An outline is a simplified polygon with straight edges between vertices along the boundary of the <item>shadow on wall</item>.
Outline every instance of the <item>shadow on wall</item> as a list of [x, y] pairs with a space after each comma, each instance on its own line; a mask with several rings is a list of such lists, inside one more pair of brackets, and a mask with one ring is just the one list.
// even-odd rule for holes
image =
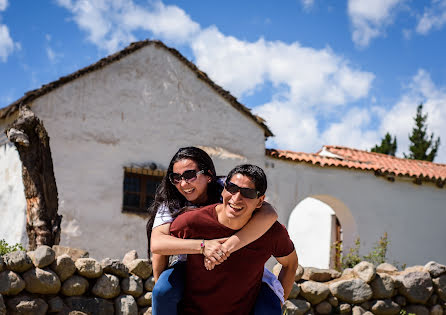
[[341, 201], [333, 196], [325, 195], [313, 195], [305, 198], [296, 205], [289, 218], [288, 229], [290, 236], [294, 243], [299, 257], [299, 261], [302, 266], [310, 266], [320, 268], [334, 268], [336, 264], [340, 259], [340, 253], [331, 245], [342, 240], [344, 251], [353, 246], [355, 239], [358, 235], [355, 221], [348, 207]]

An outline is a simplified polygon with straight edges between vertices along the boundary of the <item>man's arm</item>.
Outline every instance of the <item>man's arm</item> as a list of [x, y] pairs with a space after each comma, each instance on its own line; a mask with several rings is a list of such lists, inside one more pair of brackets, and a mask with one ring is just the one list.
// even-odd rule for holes
[[281, 283], [284, 290], [284, 300], [287, 299], [291, 291], [295, 278], [296, 271], [298, 267], [298, 258], [295, 250], [290, 254], [283, 257], [276, 257], [277, 261], [282, 265], [282, 268], [278, 278]]

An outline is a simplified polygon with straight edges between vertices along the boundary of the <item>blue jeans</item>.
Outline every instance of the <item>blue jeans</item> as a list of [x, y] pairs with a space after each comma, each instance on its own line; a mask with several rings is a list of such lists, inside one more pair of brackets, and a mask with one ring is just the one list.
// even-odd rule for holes
[[[161, 274], [153, 289], [152, 296], [152, 315], [173, 315], [177, 314], [177, 307], [183, 296], [184, 288], [185, 284], [186, 264], [185, 262], [178, 262]], [[270, 287], [266, 283], [262, 283], [261, 289], [257, 298], [253, 311], [253, 315], [281, 315], [281, 309], [280, 300]]]
[[186, 262], [177, 262], [170, 268], [162, 272], [152, 291], [152, 315], [173, 315], [177, 314], [177, 306], [182, 298], [185, 284], [186, 266]]

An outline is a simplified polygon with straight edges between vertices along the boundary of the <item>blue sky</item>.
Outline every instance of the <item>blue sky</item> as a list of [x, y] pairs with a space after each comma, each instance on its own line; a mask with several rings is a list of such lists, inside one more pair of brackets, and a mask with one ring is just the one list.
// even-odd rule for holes
[[362, 149], [369, 149], [379, 142], [387, 131], [398, 138], [398, 156], [408, 151], [408, 139], [417, 105], [423, 101], [431, 132], [443, 139], [436, 162], [446, 163], [446, 15], [446, 0], [351, 0], [237, 1], [189, 1], [103, 0], [48, 0], [44, 1], [0, 0], [0, 107], [6, 106], [20, 97], [26, 92], [75, 71], [127, 46], [130, 42], [148, 38], [157, 39], [178, 50], [248, 107], [267, 120], [268, 125], [276, 136], [268, 140], [267, 147], [315, 153], [324, 144], [347, 146]]

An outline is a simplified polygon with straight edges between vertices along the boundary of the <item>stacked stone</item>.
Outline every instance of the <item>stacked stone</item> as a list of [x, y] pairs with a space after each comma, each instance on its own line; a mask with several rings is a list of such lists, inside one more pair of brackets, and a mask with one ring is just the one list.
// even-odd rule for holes
[[[363, 261], [351, 269], [347, 269], [341, 274], [334, 270], [311, 268], [298, 268], [293, 289], [288, 299], [284, 305], [284, 314], [292, 315], [309, 314], [351, 314], [355, 315], [364, 314], [392, 315], [401, 313], [423, 315], [439, 315], [446, 314], [446, 266], [434, 262], [430, 262], [424, 266], [417, 266], [408, 268], [400, 272], [393, 266], [389, 264], [382, 264], [375, 268], [373, 264]], [[279, 264], [272, 271], [277, 275], [281, 269]]]
[[151, 314], [152, 291], [154, 283], [151, 263], [146, 259], [139, 259], [135, 251], [129, 252], [122, 261], [107, 258], [99, 262], [92, 258], [88, 258], [86, 251], [58, 247], [39, 246], [35, 251], [30, 252], [20, 251], [12, 252], [0, 257], [0, 315], [9, 314], [43, 314], [52, 313], [67, 314], [71, 313], [78, 314]]

